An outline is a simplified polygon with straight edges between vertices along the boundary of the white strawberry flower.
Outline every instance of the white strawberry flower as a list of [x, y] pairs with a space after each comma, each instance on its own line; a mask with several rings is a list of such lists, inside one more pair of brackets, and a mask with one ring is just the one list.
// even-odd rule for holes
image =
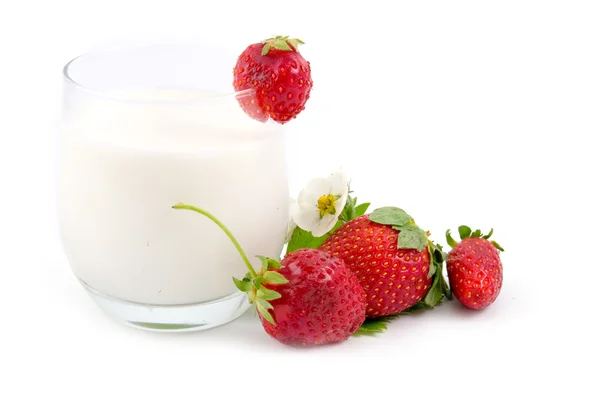
[[302, 229], [311, 232], [314, 237], [319, 237], [324, 235], [330, 231], [336, 224], [339, 216], [342, 212], [347, 201], [349, 189], [349, 180], [348, 176], [345, 172], [340, 170], [326, 178], [318, 178], [311, 180], [301, 192], [298, 197], [298, 201], [293, 214], [293, 218], [296, 224]]

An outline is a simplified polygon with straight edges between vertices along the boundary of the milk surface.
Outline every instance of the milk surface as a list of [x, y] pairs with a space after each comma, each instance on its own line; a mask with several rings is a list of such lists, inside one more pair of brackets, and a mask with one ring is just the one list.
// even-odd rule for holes
[[234, 99], [206, 99], [205, 95], [192, 92], [158, 90], [150, 92], [129, 93], [124, 101], [101, 99], [68, 106], [61, 141], [61, 167], [59, 189], [59, 212], [62, 238], [69, 261], [76, 276], [97, 291], [124, 300], [147, 304], [168, 305], [189, 304], [215, 300], [236, 292], [231, 276], [242, 277], [247, 271], [232, 243], [216, 225], [205, 217], [187, 210], [175, 210], [170, 207], [179, 202], [195, 205], [212, 213], [230, 229], [252, 260], [256, 254], [276, 258], [281, 254], [287, 224], [289, 195], [285, 159], [284, 137], [279, 126], [255, 122], [241, 111]]

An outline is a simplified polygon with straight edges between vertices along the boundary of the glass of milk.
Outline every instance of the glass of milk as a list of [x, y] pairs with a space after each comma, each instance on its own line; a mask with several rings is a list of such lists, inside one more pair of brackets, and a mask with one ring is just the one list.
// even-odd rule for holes
[[241, 110], [231, 84], [235, 57], [206, 46], [151, 45], [86, 54], [71, 61], [64, 68], [64, 114], [60, 140], [60, 168], [58, 184], [60, 229], [66, 255], [74, 274], [101, 309], [119, 321], [142, 329], [180, 331], [205, 329], [233, 321], [249, 307], [246, 296], [235, 288], [231, 277], [243, 277], [247, 270], [234, 246], [219, 227], [199, 214], [170, 208], [179, 201], [201, 207], [219, 218], [232, 232], [248, 255], [262, 255], [278, 259], [283, 247], [288, 219], [289, 196], [284, 137], [281, 125], [271, 122], [264, 123], [253, 120]]

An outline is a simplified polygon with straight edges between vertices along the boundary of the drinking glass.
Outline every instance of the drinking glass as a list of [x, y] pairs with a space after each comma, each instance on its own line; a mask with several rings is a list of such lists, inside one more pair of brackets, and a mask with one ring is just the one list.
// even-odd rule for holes
[[101, 309], [120, 322], [143, 329], [181, 331], [205, 329], [229, 322], [243, 313], [249, 305], [246, 296], [235, 288], [231, 276], [243, 277], [247, 268], [231, 242], [215, 223], [196, 213], [171, 208], [179, 201], [203, 208], [217, 217], [228, 227], [249, 256], [258, 255], [278, 258], [282, 251], [288, 219], [289, 196], [283, 127], [273, 122], [258, 122], [246, 115], [238, 103], [240, 97], [253, 93], [233, 93], [232, 72], [235, 58], [211, 46], [152, 45], [123, 48], [86, 54], [72, 60], [64, 68], [64, 112], [60, 137], [58, 193], [60, 233], [67, 258], [75, 276]]

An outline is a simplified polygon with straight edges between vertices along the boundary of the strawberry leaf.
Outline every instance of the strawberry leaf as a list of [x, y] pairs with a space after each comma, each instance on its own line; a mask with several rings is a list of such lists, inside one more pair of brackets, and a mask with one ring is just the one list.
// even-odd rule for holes
[[488, 234], [483, 236], [482, 238], [484, 239], [488, 239], [492, 236], [493, 232], [493, 228], [491, 228], [490, 232]]
[[363, 203], [355, 207], [355, 218], [363, 215], [367, 212], [368, 208], [370, 205], [370, 203], [366, 202], [368, 203]]
[[261, 266], [260, 273], [263, 274], [267, 271], [268, 267], [268, 261], [267, 257], [259, 255], [257, 256], [256, 256], [261, 262]]
[[394, 226], [394, 228], [399, 230], [397, 247], [400, 248], [422, 250], [427, 246], [428, 240], [426, 235], [424, 231], [417, 226], [413, 224], [406, 224], [400, 227]]
[[260, 289], [261, 286], [264, 279], [262, 276], [258, 276], [252, 280], [253, 284], [256, 289]]
[[492, 240], [491, 242], [494, 246], [495, 247], [500, 251], [504, 251], [504, 248], [497, 243], [496, 241]]
[[355, 332], [354, 332], [353, 336], [372, 336], [378, 333], [383, 333], [387, 328], [388, 323], [393, 320], [399, 317], [400, 314], [393, 315], [382, 317], [369, 319], [365, 320], [359, 329]]
[[285, 40], [275, 40], [272, 45], [276, 48], [280, 50], [287, 51], [292, 51], [292, 49]]
[[251, 290], [252, 286], [252, 282], [248, 280], [244, 279], [245, 280], [240, 280], [234, 277], [233, 276], [233, 280], [235, 285], [238, 289], [239, 290], [243, 292], [247, 292]]
[[433, 278], [432, 284], [430, 288], [423, 299], [424, 304], [432, 308], [442, 303], [441, 302], [443, 295], [443, 290], [441, 290], [439, 283], [441, 274], [435, 274]]
[[288, 42], [294, 49], [295, 50], [299, 49], [298, 48], [299, 42], [297, 39], [289, 39]]
[[443, 291], [445, 297], [449, 300], [453, 299], [452, 298], [452, 292], [450, 287], [448, 283], [441, 273], [440, 274], [441, 278], [440, 279], [440, 283], [442, 287], [442, 291]]
[[433, 308], [424, 302], [424, 300], [421, 300], [414, 305], [410, 308], [405, 310], [400, 313], [402, 315], [411, 315], [417, 312], [418, 312], [425, 310], [429, 310]]
[[280, 284], [284, 284], [289, 282], [284, 276], [277, 272], [272, 271], [268, 271], [264, 274], [264, 278], [263, 283], [276, 284], [274, 285]]
[[363, 203], [357, 206], [357, 198], [349, 195], [343, 210], [339, 218], [341, 221], [348, 222], [360, 216], [364, 215], [371, 203]]
[[268, 306], [265, 306], [263, 302], [258, 301], [262, 299], [257, 299], [256, 304], [256, 308], [259, 313], [268, 321], [272, 324], [276, 325], [272, 315], [270, 313], [267, 308], [272, 308], [272, 307], [267, 301]]
[[348, 197], [341, 214], [339, 218], [341, 220], [347, 222], [355, 218], [356, 216], [356, 203], [357, 199], [352, 197], [353, 196], [348, 195]]
[[280, 50], [287, 51], [298, 50], [299, 44], [304, 44], [304, 42], [297, 38], [291, 38], [287, 35], [285, 36], [277, 35], [273, 37], [265, 40], [261, 43], [265, 43], [261, 53], [263, 56], [267, 54], [272, 47], [276, 48]]
[[273, 306], [267, 301], [263, 299], [258, 298], [256, 301], [257, 304], [261, 304], [262, 307], [268, 310], [271, 309], [273, 309]]
[[468, 226], [462, 225], [458, 228], [461, 240], [462, 240], [469, 237], [471, 233], [471, 229]]
[[269, 42], [267, 42], [263, 47], [261, 53], [262, 56], [265, 56], [269, 51], [271, 47], [271, 43]]
[[402, 226], [414, 219], [403, 210], [399, 208], [395, 207], [383, 207], [375, 210], [370, 214], [369, 219], [374, 222], [384, 225]]
[[273, 290], [268, 289], [263, 286], [261, 286], [257, 291], [257, 298], [259, 298], [268, 301], [277, 299], [281, 298], [281, 294]]

